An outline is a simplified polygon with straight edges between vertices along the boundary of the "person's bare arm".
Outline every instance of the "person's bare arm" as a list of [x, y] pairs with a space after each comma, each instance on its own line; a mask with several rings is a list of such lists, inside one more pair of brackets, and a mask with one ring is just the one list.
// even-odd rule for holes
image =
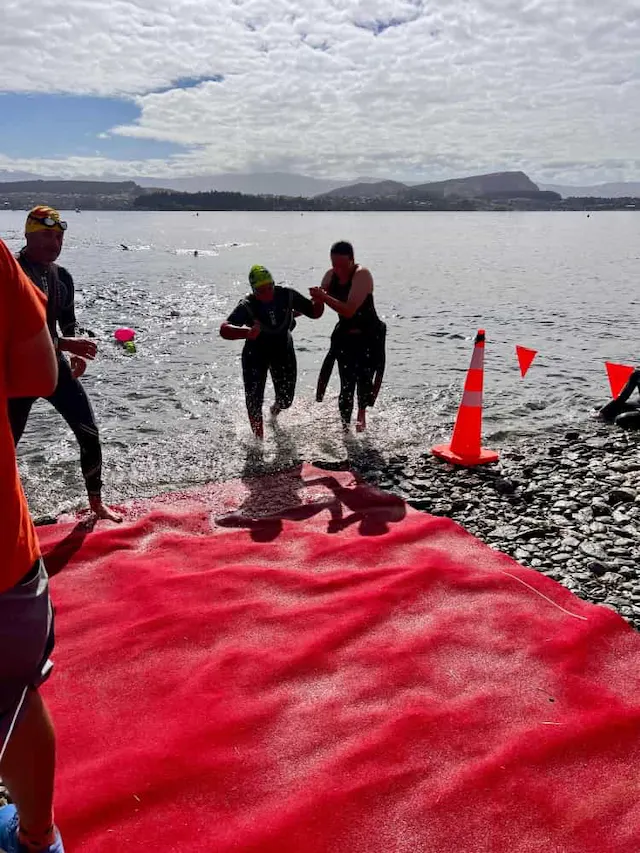
[[57, 384], [58, 378], [57, 358], [48, 328], [45, 324], [40, 331], [28, 339], [14, 343], [9, 349], [7, 356], [7, 397], [46, 397], [52, 394]]
[[310, 288], [311, 297], [323, 302], [341, 316], [347, 318], [351, 318], [361, 306], [366, 298], [373, 290], [373, 280], [370, 272], [366, 269], [359, 269], [354, 275], [350, 292], [346, 302], [336, 299], [328, 294], [327, 290], [328, 286], [327, 277], [331, 275], [327, 273], [320, 288]]
[[58, 339], [58, 346], [59, 350], [81, 358], [90, 360], [94, 359], [97, 353], [97, 344], [93, 341], [89, 339], [73, 337], [62, 337]]

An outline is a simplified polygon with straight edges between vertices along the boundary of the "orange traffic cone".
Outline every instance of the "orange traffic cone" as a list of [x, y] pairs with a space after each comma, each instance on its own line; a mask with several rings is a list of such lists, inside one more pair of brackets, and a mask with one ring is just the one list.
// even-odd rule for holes
[[484, 330], [479, 330], [475, 340], [475, 346], [470, 366], [465, 383], [463, 396], [459, 409], [450, 445], [439, 445], [432, 448], [433, 455], [450, 463], [469, 467], [498, 461], [498, 453], [481, 447], [482, 409], [485, 334]]

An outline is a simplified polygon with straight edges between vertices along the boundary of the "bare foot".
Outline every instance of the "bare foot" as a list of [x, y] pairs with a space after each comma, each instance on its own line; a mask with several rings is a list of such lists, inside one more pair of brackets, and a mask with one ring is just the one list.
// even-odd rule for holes
[[93, 498], [90, 498], [90, 508], [98, 520], [108, 520], [117, 523], [121, 523], [123, 519], [121, 516], [111, 510], [103, 503], [101, 498], [97, 497]]
[[275, 403], [271, 406], [270, 411], [272, 418], [276, 418], [281, 412], [282, 410], [280, 406]]
[[360, 433], [366, 431], [366, 410], [361, 408], [358, 413], [356, 424], [356, 432]]

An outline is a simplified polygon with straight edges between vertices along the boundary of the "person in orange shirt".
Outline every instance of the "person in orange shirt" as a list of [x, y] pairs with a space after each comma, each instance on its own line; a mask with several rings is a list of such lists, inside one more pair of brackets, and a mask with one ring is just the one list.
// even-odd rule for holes
[[11, 397], [51, 395], [58, 378], [56, 353], [46, 324], [45, 301], [20, 269], [5, 244], [0, 240], [0, 505], [3, 511], [0, 526], [0, 661], [0, 774], [14, 803], [0, 809], [0, 849], [12, 853], [64, 853], [62, 841], [53, 821], [53, 800], [55, 761], [55, 738], [50, 716], [37, 689], [52, 669], [49, 655], [53, 647], [53, 612], [49, 596], [48, 579], [18, 474], [13, 438], [7, 413], [7, 399]]
[[[73, 432], [79, 444], [81, 466], [86, 485], [91, 510], [97, 518], [118, 522], [122, 519], [104, 504], [102, 497], [102, 450], [97, 423], [85, 389], [79, 380], [86, 368], [86, 359], [92, 360], [97, 355], [97, 346], [93, 340], [76, 336], [79, 330], [75, 314], [75, 297], [74, 282], [68, 271], [56, 263], [62, 249], [67, 223], [62, 220], [58, 211], [48, 206], [42, 205], [32, 208], [27, 217], [25, 227], [26, 244], [17, 257], [20, 266], [38, 289], [47, 296], [47, 324], [58, 355], [58, 385], [47, 399], [62, 416]], [[16, 446], [24, 431], [36, 396], [26, 396], [9, 400], [9, 418]]]

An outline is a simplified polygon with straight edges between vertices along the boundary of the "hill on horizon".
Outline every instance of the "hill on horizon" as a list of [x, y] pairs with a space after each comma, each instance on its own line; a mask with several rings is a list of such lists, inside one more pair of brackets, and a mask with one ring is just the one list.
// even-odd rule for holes
[[547, 184], [541, 185], [542, 189], [553, 191], [558, 193], [564, 198], [577, 197], [621, 198], [636, 197], [640, 197], [640, 182], [611, 182], [589, 186], [578, 186]]
[[539, 188], [525, 173], [518, 171], [484, 174], [442, 181], [411, 185], [393, 181], [383, 181], [372, 183], [357, 183], [341, 187], [324, 194], [328, 198], [381, 198], [398, 196], [415, 197], [420, 195], [444, 198], [450, 197], [475, 198], [494, 195], [499, 196], [513, 195], [521, 192], [529, 195], [539, 193]]
[[360, 182], [337, 188], [325, 193], [321, 194], [323, 197], [332, 198], [352, 198], [375, 197], [379, 198], [392, 197], [410, 191], [410, 186], [397, 181], [387, 180], [388, 181], [364, 182]]
[[105, 195], [118, 195], [135, 191], [143, 191], [142, 187], [133, 181], [106, 182], [91, 180], [61, 180], [31, 179], [0, 183], [0, 194], [4, 195], [42, 192], [49, 193], [69, 193]]
[[[390, 196], [394, 185], [440, 195], [452, 192], [466, 194], [473, 182], [482, 179], [482, 189], [486, 192], [495, 192], [494, 178], [500, 180], [509, 175], [509, 189], [516, 188], [531, 191], [539, 190], [558, 192], [561, 196], [622, 198], [640, 196], [640, 182], [612, 182], [589, 186], [576, 186], [541, 183], [537, 185], [521, 172], [504, 172], [432, 182], [364, 177], [336, 179], [324, 179], [293, 173], [278, 172], [260, 173], [225, 173], [175, 178], [128, 176], [106, 174], [98, 178], [94, 176], [79, 176], [73, 179], [49, 178], [22, 171], [0, 169], [0, 185], [17, 184], [37, 181], [48, 186], [54, 183], [64, 184], [66, 189], [74, 182], [83, 182], [96, 185], [96, 191], [104, 190], [104, 184], [136, 184], [141, 190], [162, 189], [184, 192], [218, 191], [223, 192], [240, 192], [247, 194], [305, 197], [309, 198], [362, 185], [361, 190], [366, 196], [376, 184], [381, 197]], [[340, 197], [349, 198], [355, 190], [351, 189]], [[9, 187], [3, 186], [5, 192], [10, 192]], [[473, 193], [477, 193], [477, 188], [471, 187]], [[520, 185], [518, 175], [523, 180]]]
[[459, 197], [468, 198], [476, 197], [495, 193], [500, 194], [516, 192], [538, 192], [540, 188], [523, 172], [517, 171], [483, 174], [457, 179], [421, 184], [413, 187], [414, 191], [446, 197], [454, 195]]

